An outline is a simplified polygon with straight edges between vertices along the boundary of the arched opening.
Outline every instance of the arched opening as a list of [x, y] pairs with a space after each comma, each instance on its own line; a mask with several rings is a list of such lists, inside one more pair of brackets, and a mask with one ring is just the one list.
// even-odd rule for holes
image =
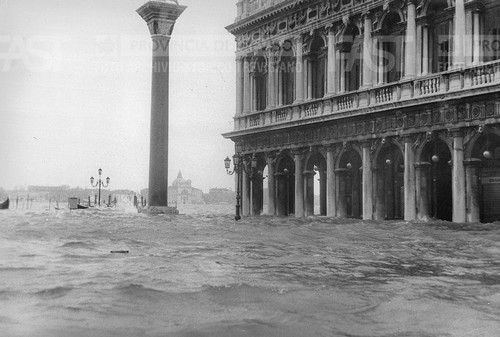
[[276, 201], [277, 215], [282, 216], [287, 216], [295, 213], [295, 165], [293, 159], [288, 155], [283, 155], [278, 160], [276, 168]]
[[250, 69], [251, 83], [251, 95], [252, 99], [251, 104], [251, 111], [261, 111], [266, 109], [267, 105], [267, 91], [268, 71], [268, 67], [266, 59], [262, 56], [256, 56], [252, 61]]
[[430, 216], [436, 219], [452, 221], [453, 210], [452, 193], [452, 170], [451, 153], [447, 144], [442, 139], [434, 139], [426, 144], [422, 152], [421, 160], [427, 162], [431, 163], [430, 168], [427, 172], [427, 180], [430, 186], [427, 192], [427, 197], [429, 201], [429, 206]]
[[381, 149], [377, 158], [376, 173], [376, 181], [377, 187], [376, 189], [377, 197], [375, 202], [377, 219], [385, 219], [389, 220], [396, 219], [402, 219], [404, 216], [404, 159], [403, 154], [399, 147], [394, 144], [388, 144]]
[[362, 215], [362, 173], [361, 169], [362, 165], [362, 160], [360, 154], [350, 147], [341, 157], [339, 163], [339, 167], [336, 171], [337, 178], [337, 212], [339, 217], [360, 218]]
[[495, 61], [500, 59], [500, 22], [498, 19], [500, 16], [500, 8], [491, 8], [484, 12], [484, 25], [481, 44], [483, 57], [485, 62]]
[[480, 181], [479, 191], [480, 219], [483, 222], [490, 222], [500, 220], [500, 136], [491, 132], [484, 135], [479, 138], [474, 145], [471, 157], [481, 160], [481, 164], [476, 175]]
[[295, 81], [296, 61], [295, 56], [293, 50], [293, 45], [291, 41], [288, 40], [283, 43], [281, 51], [281, 55], [280, 60], [278, 64], [279, 83], [278, 88], [279, 88], [278, 95], [278, 105], [289, 105], [293, 103], [295, 98]]
[[326, 79], [326, 72], [327, 56], [325, 42], [323, 38], [317, 35], [312, 41], [310, 46], [309, 59], [308, 84], [308, 91], [310, 91], [310, 98], [321, 98], [325, 95]]
[[326, 215], [326, 161], [322, 154], [318, 153], [313, 153], [308, 159], [305, 167], [304, 176], [305, 204], [305, 215], [310, 216], [315, 214], [315, 196], [319, 195], [319, 215]]
[[378, 84], [395, 82], [401, 79], [403, 75], [404, 63], [404, 45], [405, 27], [399, 14], [395, 12], [389, 12], [383, 19], [381, 34], [378, 39], [379, 61]]

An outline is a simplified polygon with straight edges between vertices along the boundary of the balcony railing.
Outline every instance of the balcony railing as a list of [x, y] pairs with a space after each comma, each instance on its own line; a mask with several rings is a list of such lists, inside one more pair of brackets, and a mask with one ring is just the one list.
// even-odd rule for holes
[[396, 102], [409, 102], [420, 99], [432, 100], [433, 96], [437, 98], [450, 92], [473, 90], [479, 90], [483, 87], [488, 87], [494, 85], [500, 85], [500, 60], [491, 63], [448, 71], [441, 73], [418, 77], [414, 79], [404, 80], [370, 88], [336, 95], [279, 108], [253, 112], [248, 114], [235, 117], [235, 131], [309, 119], [314, 119], [320, 116], [332, 115], [364, 108], [378, 108], [383, 109], [388, 104]]

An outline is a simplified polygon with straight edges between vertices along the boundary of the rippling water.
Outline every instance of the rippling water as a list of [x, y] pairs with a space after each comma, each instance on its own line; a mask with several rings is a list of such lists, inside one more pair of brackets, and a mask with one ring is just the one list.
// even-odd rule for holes
[[[233, 219], [233, 206], [209, 206], [181, 208], [182, 215], [175, 217], [140, 215], [125, 207], [116, 209], [67, 211], [43, 210], [0, 211], [0, 335], [8, 337], [108, 336], [131, 337], [155, 336], [212, 337], [406, 336], [498, 336], [500, 329], [500, 225], [455, 225], [443, 222], [428, 224], [420, 223], [341, 220], [325, 218], [294, 219], [263, 217], [248, 218], [236, 223]], [[129, 254], [111, 254], [117, 250], [126, 250]]]

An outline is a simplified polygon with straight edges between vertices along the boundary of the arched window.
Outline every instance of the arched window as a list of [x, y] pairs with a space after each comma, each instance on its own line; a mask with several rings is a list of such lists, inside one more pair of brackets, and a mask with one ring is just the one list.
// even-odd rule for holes
[[382, 36], [379, 37], [379, 68], [379, 83], [389, 83], [397, 81], [401, 79], [403, 75], [404, 63], [404, 37], [405, 31], [399, 14], [395, 12], [390, 12], [385, 17], [382, 24]]
[[309, 60], [309, 76], [308, 82], [310, 87], [311, 93], [311, 98], [321, 98], [325, 95], [326, 71], [326, 63], [327, 59], [326, 54], [325, 41], [320, 36], [316, 36], [311, 43], [310, 49]]
[[481, 41], [482, 52], [484, 56], [484, 61], [487, 62], [498, 60], [500, 59], [500, 22], [498, 18], [500, 17], [500, 8], [495, 8], [485, 12], [484, 21], [484, 36], [483, 41]]
[[287, 40], [283, 44], [281, 48], [281, 56], [278, 65], [279, 80], [278, 105], [288, 105], [292, 104], [295, 98], [295, 79], [296, 61], [295, 56], [293, 50], [293, 45], [291, 41]]
[[252, 111], [258, 111], [265, 110], [267, 106], [267, 78], [268, 72], [266, 58], [259, 56], [254, 58], [251, 64], [251, 74], [252, 82], [251, 80], [252, 103]]

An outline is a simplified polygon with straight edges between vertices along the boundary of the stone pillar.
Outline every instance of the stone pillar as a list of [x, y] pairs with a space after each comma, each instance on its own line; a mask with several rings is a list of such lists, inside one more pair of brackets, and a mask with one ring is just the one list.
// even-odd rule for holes
[[431, 163], [427, 162], [421, 162], [414, 165], [415, 169], [416, 177], [416, 200], [418, 200], [417, 211], [417, 219], [420, 220], [427, 221], [430, 219], [429, 214], [429, 206], [430, 183], [429, 179]]
[[416, 73], [415, 69], [416, 67], [416, 57], [415, 57], [417, 49], [416, 46], [417, 39], [416, 38], [417, 34], [416, 19], [416, 9], [415, 0], [409, 0], [407, 7], [407, 25], [405, 43], [406, 41], [405, 58], [405, 78], [411, 78], [415, 77]]
[[152, 63], [153, 61], [152, 78], [151, 117], [150, 151], [148, 212], [155, 213], [165, 213], [174, 214], [178, 213], [177, 209], [168, 206], [168, 156], [169, 86], [169, 44], [175, 23], [186, 7], [171, 3], [154, 1], [146, 3], [137, 9], [137, 13], [146, 21], [152, 38], [153, 46]]
[[276, 211], [275, 194], [275, 185], [276, 187], [275, 179], [274, 158], [274, 154], [267, 154], [266, 158], [268, 171], [268, 214], [271, 215], [275, 215]]
[[295, 169], [295, 217], [299, 218], [304, 217], [304, 182], [303, 171], [302, 154], [300, 151], [296, 151], [292, 154], [294, 155]]
[[305, 61], [306, 75], [306, 95], [305, 95], [307, 100], [311, 100], [312, 98], [312, 85], [313, 80], [312, 65], [311, 61], [308, 56]]
[[372, 86], [373, 81], [374, 65], [372, 51], [373, 44], [372, 33], [372, 20], [369, 13], [364, 13], [364, 27], [363, 50], [363, 88], [368, 88]]
[[481, 62], [481, 41], [480, 16], [480, 12], [477, 10], [475, 10], [472, 15], [473, 25], [473, 65], [479, 65]]
[[304, 171], [304, 183], [305, 205], [305, 216], [310, 216], [314, 215], [314, 179], [315, 173], [316, 172], [312, 171], [307, 170], [309, 171]]
[[362, 145], [362, 176], [363, 174], [362, 183], [362, 190], [363, 212], [363, 220], [369, 220], [373, 218], [373, 176], [371, 158], [371, 142], [363, 142]]
[[336, 169], [335, 172], [336, 177], [338, 177], [338, 188], [337, 193], [338, 191], [337, 206], [337, 216], [341, 218], [348, 218], [347, 209], [347, 181], [348, 169], [344, 168], [340, 169]]
[[242, 197], [241, 204], [242, 208], [241, 211], [241, 215], [244, 216], [249, 216], [250, 214], [251, 200], [251, 191], [250, 180], [248, 174], [244, 171], [246, 170], [242, 170], [242, 174], [241, 199]]
[[330, 28], [328, 36], [328, 65], [327, 88], [327, 95], [334, 95], [337, 91], [337, 84], [336, 86], [337, 78], [336, 70], [337, 65], [336, 52], [336, 39], [334, 31]]
[[383, 40], [379, 37], [377, 40], [378, 40], [378, 51], [377, 49], [378, 55], [378, 84], [381, 85], [385, 83], [385, 74], [384, 57]]
[[403, 140], [405, 141], [404, 166], [404, 219], [408, 221], [415, 220], [416, 218], [416, 201], [415, 178], [415, 156], [413, 146], [413, 140], [411, 137], [407, 137]]
[[339, 92], [341, 93], [345, 93], [346, 91], [346, 68], [347, 58], [348, 54], [346, 53], [341, 51], [340, 54], [340, 70], [339, 68], [340, 85]]
[[466, 196], [467, 218], [467, 222], [471, 223], [480, 222], [480, 188], [481, 190], [480, 181], [480, 170], [482, 163], [481, 159], [472, 158], [464, 161], [466, 178]]
[[422, 28], [422, 75], [425, 75], [424, 76], [429, 74], [429, 29], [428, 25], [424, 25]]
[[243, 88], [244, 78], [243, 80], [244, 75], [244, 71], [243, 58], [239, 57], [236, 61], [236, 115], [238, 115], [242, 114], [244, 110], [243, 103], [243, 99], [244, 93]]
[[303, 49], [303, 42], [301, 37], [296, 39], [296, 77], [295, 90], [296, 88], [295, 103], [299, 103], [304, 101], [304, 72]]
[[465, 66], [465, 47], [466, 25], [465, 4], [465, 0], [455, 0], [455, 5], [454, 28], [454, 34], [453, 63], [453, 68], [459, 68]]
[[453, 222], [457, 222], [461, 223], [466, 222], [465, 184], [464, 155], [463, 143], [464, 139], [462, 130], [458, 129], [452, 131], [453, 135], [453, 157], [452, 180], [453, 215]]
[[244, 57], [244, 65], [243, 69], [244, 73], [243, 80], [243, 112], [246, 113], [250, 112], [251, 102], [251, 93], [250, 72], [250, 62], [248, 57]]
[[268, 61], [268, 101], [267, 108], [271, 109], [272, 108], [276, 106], [276, 92], [277, 94], [276, 85], [276, 75], [275, 58], [273, 54], [272, 50], [269, 50]]
[[382, 220], [386, 219], [386, 172], [385, 168], [381, 168], [377, 167], [373, 172], [373, 177], [376, 186], [374, 190], [375, 198], [374, 205], [374, 209], [373, 220]]
[[327, 169], [326, 167], [327, 173], [327, 203], [327, 216], [332, 217], [336, 216], [336, 201], [335, 194], [336, 196], [335, 181], [335, 177], [334, 170], [335, 168], [334, 147], [330, 145], [327, 149]]

